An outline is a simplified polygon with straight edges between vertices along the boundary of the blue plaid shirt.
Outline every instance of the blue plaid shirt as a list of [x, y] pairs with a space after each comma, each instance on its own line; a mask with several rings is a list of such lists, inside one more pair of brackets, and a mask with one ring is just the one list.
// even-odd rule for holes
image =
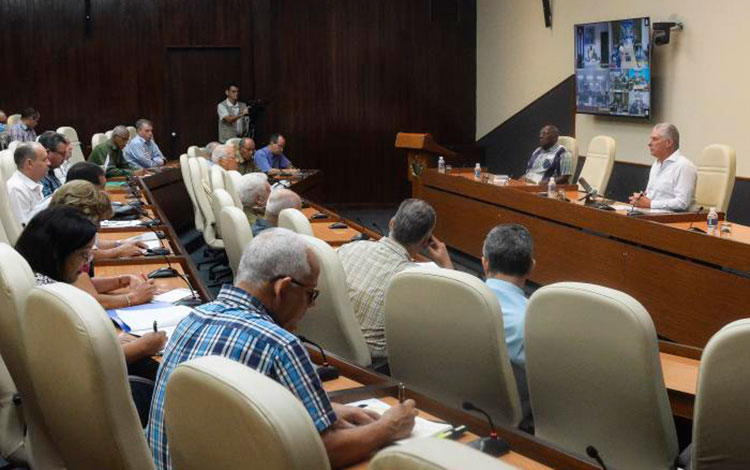
[[198, 307], [187, 317], [180, 322], [168, 344], [157, 376], [146, 437], [153, 454], [157, 470], [171, 469], [164, 418], [164, 402], [166, 386], [170, 375], [177, 365], [193, 358], [211, 355], [219, 355], [242, 363], [268, 376], [283, 385], [299, 398], [309, 413], [318, 431], [322, 432], [336, 421], [337, 417], [324, 390], [306, 350], [296, 337], [276, 324], [262, 303], [245, 291], [226, 284], [214, 302]]

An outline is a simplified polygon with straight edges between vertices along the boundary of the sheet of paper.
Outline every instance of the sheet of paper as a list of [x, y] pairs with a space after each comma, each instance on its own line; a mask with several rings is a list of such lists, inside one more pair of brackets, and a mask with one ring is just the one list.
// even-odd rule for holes
[[191, 296], [192, 292], [186, 288], [180, 288], [178, 289], [174, 289], [158, 295], [154, 297], [154, 301], [160, 302], [173, 303], [180, 300]]
[[116, 309], [116, 315], [130, 328], [130, 332], [137, 334], [138, 331], [153, 331], [153, 322], [157, 320], [157, 328], [162, 329], [165, 327], [175, 326], [185, 317], [190, 313], [192, 309], [186, 306], [175, 306], [170, 304], [160, 303], [148, 304], [138, 307], [157, 306], [149, 308], [136, 308]]
[[[672, 211], [665, 209], [654, 209], [640, 208], [636, 208], [632, 210], [636, 210], [646, 214], [652, 214], [671, 213]], [[621, 211], [629, 211], [632, 209], [632, 205], [619, 203], [610, 205], [616, 210]]]
[[127, 220], [123, 221], [111, 220], [105, 220], [101, 222], [101, 227], [113, 227], [117, 228], [130, 227], [135, 227], [142, 226], [141, 221], [137, 220]]
[[418, 267], [422, 268], [431, 269], [440, 269], [440, 267], [436, 263], [432, 261], [427, 261], [429, 262], [419, 262], [415, 263]]
[[[452, 429], [452, 425], [445, 423], [438, 423], [419, 417], [415, 418], [415, 425], [411, 435], [407, 438], [395, 442], [402, 443], [408, 440], [422, 438], [431, 437], [446, 431]], [[388, 403], [378, 399], [367, 399], [346, 404], [349, 406], [362, 407], [374, 411], [382, 415], [391, 407]]]
[[146, 232], [139, 235], [127, 238], [126, 240], [129, 241], [135, 241], [133, 242], [141, 241], [145, 242], [150, 241], [157, 241], [159, 240], [157, 235], [153, 232]]

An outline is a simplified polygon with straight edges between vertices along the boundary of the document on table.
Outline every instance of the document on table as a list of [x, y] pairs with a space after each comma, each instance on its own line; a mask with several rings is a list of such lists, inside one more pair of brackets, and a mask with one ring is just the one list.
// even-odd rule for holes
[[160, 302], [173, 303], [188, 297], [192, 297], [192, 293], [189, 289], [185, 288], [177, 288], [179, 289], [174, 289], [155, 296], [153, 301]]
[[633, 210], [641, 212], [645, 214], [661, 214], [672, 213], [672, 211], [665, 209], [657, 209], [641, 208], [637, 207], [633, 209], [632, 205], [628, 204], [617, 203], [610, 206], [617, 211], [629, 211]]
[[128, 238], [127, 241], [140, 242], [138, 241], [145, 243], [149, 249], [161, 248], [162, 246], [161, 242], [155, 232], [148, 232], [139, 235]]
[[[420, 417], [415, 417], [415, 425], [411, 435], [407, 438], [395, 442], [398, 443], [403, 443], [408, 440], [435, 436], [441, 433], [453, 429], [451, 424], [434, 422]], [[391, 405], [379, 399], [367, 399], [346, 404], [349, 406], [364, 408], [376, 412], [381, 415], [390, 409]]]
[[176, 306], [169, 303], [161, 302], [153, 302], [148, 304], [108, 311], [109, 316], [125, 331], [135, 335], [142, 335], [153, 330], [154, 321], [156, 321], [158, 330], [166, 331], [168, 339], [174, 331], [178, 323], [184, 318], [189, 315], [192, 309], [186, 306]]
[[110, 228], [116, 228], [135, 227], [144, 226], [140, 220], [105, 220], [100, 222], [101, 227]]

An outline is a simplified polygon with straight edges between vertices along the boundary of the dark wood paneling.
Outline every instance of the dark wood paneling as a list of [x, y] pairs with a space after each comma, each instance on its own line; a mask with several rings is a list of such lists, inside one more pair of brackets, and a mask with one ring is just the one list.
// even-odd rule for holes
[[[264, 118], [264, 132], [281, 131], [287, 135], [289, 157], [299, 166], [323, 169], [330, 202], [393, 202], [410, 194], [403, 170], [403, 155], [393, 148], [396, 131], [432, 132], [445, 145], [473, 143], [475, 134], [476, 0], [166, 0], [147, 2], [132, 0], [92, 0], [91, 35], [85, 35], [84, 2], [53, 0], [7, 0], [0, 3], [0, 74], [7, 85], [0, 88], [0, 107], [11, 114], [30, 104], [41, 111], [40, 130], [72, 124], [85, 144], [97, 132], [144, 117], [154, 120], [156, 141], [168, 150], [170, 123], [167, 47], [239, 47], [241, 58], [241, 98], [261, 97], [272, 100]], [[201, 136], [197, 119], [191, 128], [180, 131], [180, 151], [190, 144], [189, 135]], [[222, 67], [206, 64], [223, 81], [240, 78]], [[185, 80], [186, 96], [201, 84]], [[223, 89], [213, 90], [217, 102], [223, 98]], [[214, 102], [204, 113], [215, 116]]]

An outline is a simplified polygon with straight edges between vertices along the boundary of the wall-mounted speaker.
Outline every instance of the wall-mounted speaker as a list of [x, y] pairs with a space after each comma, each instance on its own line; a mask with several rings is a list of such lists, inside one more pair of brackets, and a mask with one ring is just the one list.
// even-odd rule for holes
[[550, 0], [542, 0], [543, 8], [544, 19], [545, 23], [545, 27], [550, 28], [552, 24], [552, 16], [550, 4]]

